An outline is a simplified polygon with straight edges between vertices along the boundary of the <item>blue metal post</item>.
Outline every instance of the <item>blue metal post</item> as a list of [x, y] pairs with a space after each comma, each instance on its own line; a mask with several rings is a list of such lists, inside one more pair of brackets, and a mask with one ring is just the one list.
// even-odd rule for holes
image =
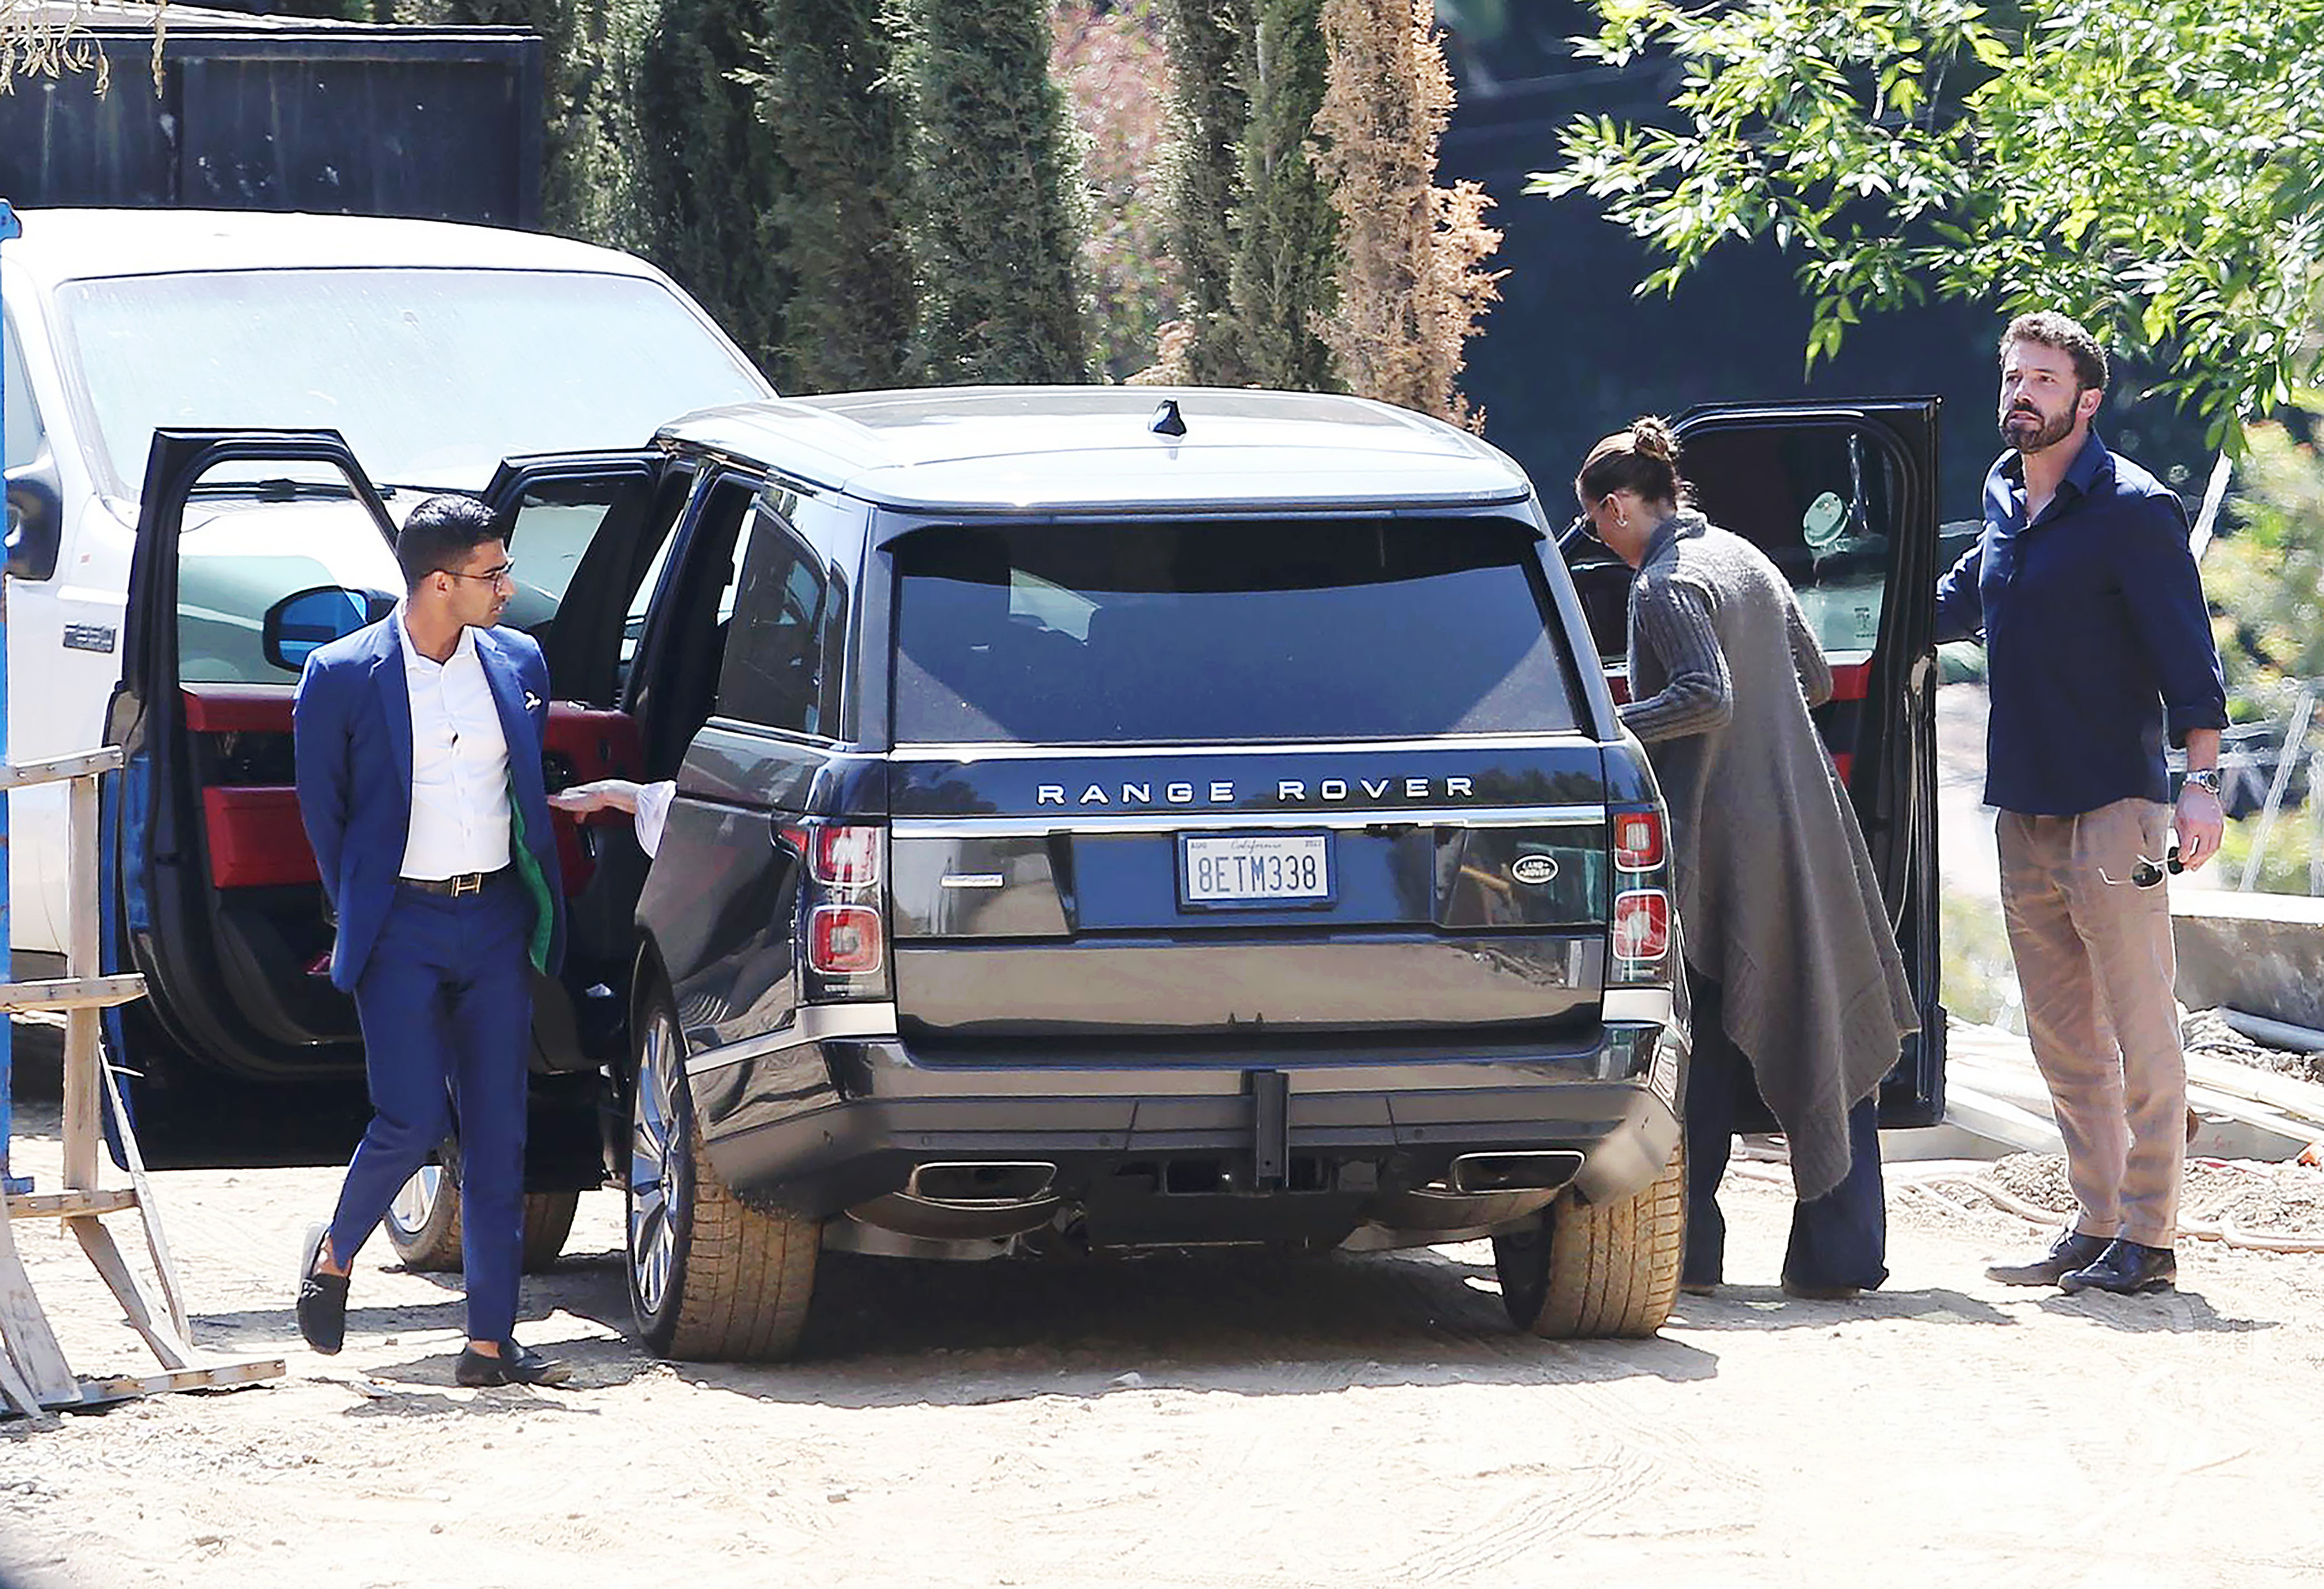
[[[12, 1196], [31, 1191], [31, 1180], [14, 1178], [9, 1171], [9, 1151], [13, 1130], [13, 1017], [0, 1014], [0, 1185]], [[0, 792], [0, 985], [13, 980], [12, 934], [9, 883], [8, 796]], [[0, 759], [4, 759], [8, 738], [5, 575], [0, 575]], [[5, 199], [0, 199], [0, 243], [21, 234], [16, 215]], [[0, 423], [4, 423], [6, 400], [5, 361], [0, 361]]]

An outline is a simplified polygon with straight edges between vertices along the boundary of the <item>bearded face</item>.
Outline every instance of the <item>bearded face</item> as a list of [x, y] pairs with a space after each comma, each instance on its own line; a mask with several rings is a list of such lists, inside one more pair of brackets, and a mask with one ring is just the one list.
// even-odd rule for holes
[[2070, 436], [2084, 415], [2086, 389], [2080, 384], [2070, 356], [2062, 350], [2019, 341], [2012, 344], [2004, 361], [1999, 400], [1999, 429], [2004, 444], [2024, 455], [2035, 454], [2054, 445]]

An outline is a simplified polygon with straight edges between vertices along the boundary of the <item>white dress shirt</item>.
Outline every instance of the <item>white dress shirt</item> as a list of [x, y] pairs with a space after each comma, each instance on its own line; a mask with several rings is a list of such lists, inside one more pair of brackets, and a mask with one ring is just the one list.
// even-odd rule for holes
[[438, 880], [468, 873], [494, 871], [511, 863], [507, 744], [471, 629], [464, 628], [450, 658], [440, 665], [419, 653], [410, 640], [401, 606], [392, 620], [402, 652], [412, 726], [412, 784], [409, 833], [400, 872], [403, 877]]

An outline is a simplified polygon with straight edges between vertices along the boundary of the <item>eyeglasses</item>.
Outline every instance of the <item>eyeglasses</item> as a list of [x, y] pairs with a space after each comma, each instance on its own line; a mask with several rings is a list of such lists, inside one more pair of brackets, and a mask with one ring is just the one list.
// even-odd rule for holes
[[512, 560], [482, 574], [466, 574], [449, 569], [442, 569], [438, 571], [456, 579], [479, 580], [496, 585], [513, 585], [513, 572], [515, 565]]
[[2126, 882], [2141, 889], [2149, 889], [2160, 885], [2167, 875], [2181, 874], [2185, 869], [2179, 845], [2172, 845], [2163, 861], [2159, 862], [2143, 856], [2138, 857], [2128, 879], [2117, 879], [2108, 876], [2101, 868], [2099, 873], [2102, 881], [2110, 886], [2120, 886]]

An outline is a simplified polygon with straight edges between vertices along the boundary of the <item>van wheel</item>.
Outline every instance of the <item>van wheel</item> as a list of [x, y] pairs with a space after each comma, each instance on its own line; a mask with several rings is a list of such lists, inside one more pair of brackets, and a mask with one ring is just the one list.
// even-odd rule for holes
[[1685, 1213], [1685, 1162], [1683, 1144], [1655, 1181], [1628, 1198], [1603, 1206], [1586, 1205], [1571, 1189], [1517, 1229], [1493, 1236], [1495, 1260], [1505, 1306], [1517, 1326], [1544, 1338], [1642, 1337], [1654, 1335], [1666, 1319], [1675, 1301], [1683, 1253]]
[[794, 1353], [806, 1323], [820, 1247], [820, 1222], [805, 1217], [758, 1210], [743, 1204], [717, 1177], [707, 1162], [692, 1104], [674, 1008], [666, 991], [656, 994], [638, 1025], [636, 1083], [632, 1091], [630, 1169], [627, 1191], [627, 1257], [632, 1309], [643, 1344], [660, 1355], [684, 1361], [779, 1361]]
[[[456, 1169], [456, 1144], [448, 1140], [440, 1156], [445, 1162], [425, 1164], [409, 1179], [392, 1200], [385, 1224], [390, 1242], [404, 1268], [415, 1272], [457, 1272], [462, 1266], [462, 1228]], [[527, 1193], [524, 1197], [522, 1263], [524, 1272], [540, 1272], [552, 1267], [560, 1254], [577, 1211], [578, 1190]]]

